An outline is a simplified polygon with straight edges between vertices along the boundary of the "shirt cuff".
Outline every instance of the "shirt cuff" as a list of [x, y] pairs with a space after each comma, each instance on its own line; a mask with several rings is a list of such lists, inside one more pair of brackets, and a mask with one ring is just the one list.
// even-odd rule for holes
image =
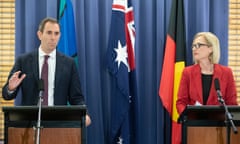
[[10, 91], [7, 87], [7, 90], [8, 94], [11, 94], [15, 92], [15, 90]]

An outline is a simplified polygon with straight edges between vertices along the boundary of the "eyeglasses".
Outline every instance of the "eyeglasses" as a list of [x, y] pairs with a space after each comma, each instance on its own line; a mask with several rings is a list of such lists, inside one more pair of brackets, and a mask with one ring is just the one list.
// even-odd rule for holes
[[192, 45], [192, 50], [194, 48], [198, 49], [202, 46], [206, 46], [209, 47], [211, 45], [201, 43], [197, 43]]

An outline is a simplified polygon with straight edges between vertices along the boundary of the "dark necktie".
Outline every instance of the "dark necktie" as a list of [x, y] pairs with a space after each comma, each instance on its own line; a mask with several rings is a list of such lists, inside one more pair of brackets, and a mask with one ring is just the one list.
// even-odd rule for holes
[[42, 67], [41, 78], [42, 78], [44, 82], [44, 86], [43, 99], [43, 105], [48, 105], [48, 60], [49, 56], [47, 55], [45, 55], [44, 58], [44, 62]]

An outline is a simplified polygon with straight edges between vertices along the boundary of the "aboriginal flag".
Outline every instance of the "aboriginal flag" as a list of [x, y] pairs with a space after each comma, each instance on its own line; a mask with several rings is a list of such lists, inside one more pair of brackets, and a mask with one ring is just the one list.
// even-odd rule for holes
[[178, 90], [182, 72], [185, 66], [185, 55], [186, 51], [185, 46], [185, 30], [184, 9], [183, 0], [173, 0], [172, 3], [170, 19], [168, 31], [166, 39], [166, 43], [165, 50], [163, 66], [161, 77], [159, 92], [159, 95], [163, 105], [166, 109], [170, 115], [172, 120], [172, 144], [180, 144], [181, 142], [181, 125], [177, 123], [177, 121], [179, 114], [177, 113], [176, 104]]

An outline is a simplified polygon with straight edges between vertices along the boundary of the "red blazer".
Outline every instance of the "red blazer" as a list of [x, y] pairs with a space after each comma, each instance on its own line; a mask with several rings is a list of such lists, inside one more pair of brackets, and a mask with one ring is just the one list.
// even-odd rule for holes
[[[187, 105], [194, 105], [197, 103], [203, 104], [202, 83], [201, 74], [201, 70], [199, 64], [197, 64], [190, 66], [186, 67], [183, 71], [182, 76], [179, 87], [177, 103], [176, 104], [179, 115], [180, 114], [182, 113]], [[218, 100], [217, 93], [215, 89], [214, 83], [214, 79], [217, 78], [219, 79], [220, 87], [221, 92], [224, 100], [227, 105], [237, 105], [237, 99], [235, 82], [233, 76], [232, 70], [228, 67], [217, 64], [214, 64], [214, 72], [213, 74], [211, 87], [208, 100], [206, 105], [218, 105], [220, 104]]]

